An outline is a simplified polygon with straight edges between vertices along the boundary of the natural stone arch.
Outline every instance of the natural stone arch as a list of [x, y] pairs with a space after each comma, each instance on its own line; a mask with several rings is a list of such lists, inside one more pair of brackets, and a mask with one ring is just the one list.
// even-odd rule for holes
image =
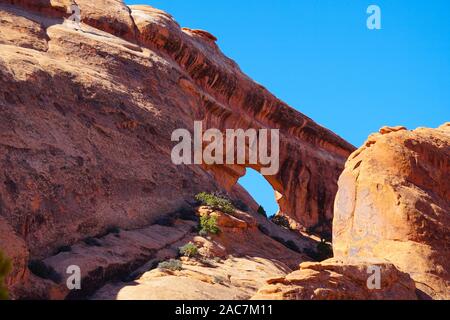
[[[244, 74], [235, 62], [223, 55], [215, 41], [215, 37], [203, 31], [183, 29], [170, 16], [148, 7], [131, 7], [132, 13], [142, 44], [167, 55], [181, 70], [177, 84], [185, 97], [186, 111], [193, 119], [203, 121], [205, 129], [216, 128], [223, 132], [227, 129], [280, 129], [280, 171], [273, 177], [266, 177], [275, 189], [284, 196], [278, 200], [282, 213], [291, 218], [304, 228], [314, 232], [331, 234], [331, 222], [333, 214], [333, 204], [339, 176], [349, 155], [355, 150], [353, 146], [329, 130], [322, 127], [306, 116], [285, 104], [263, 87]], [[216, 180], [223, 187], [230, 189], [243, 174], [244, 166], [222, 166], [208, 169], [215, 173]]]
[[295, 154], [286, 152], [286, 147], [282, 147], [280, 154], [280, 171], [274, 177], [261, 174], [261, 165], [219, 165], [209, 166], [207, 169], [214, 174], [215, 180], [226, 190], [231, 191], [241, 177], [245, 176], [247, 168], [251, 168], [259, 172], [268, 182], [272, 187], [275, 193], [274, 195], [279, 207], [279, 215], [285, 216], [290, 220], [292, 227], [305, 231], [318, 234], [326, 238], [330, 238], [333, 213], [334, 198], [337, 191], [337, 179], [342, 169], [339, 163], [334, 162], [330, 159], [321, 159], [316, 156], [312, 157], [306, 155], [296, 158]]

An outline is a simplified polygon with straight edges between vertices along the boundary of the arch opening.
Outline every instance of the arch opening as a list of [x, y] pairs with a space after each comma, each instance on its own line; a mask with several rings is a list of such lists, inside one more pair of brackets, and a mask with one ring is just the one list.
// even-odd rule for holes
[[263, 207], [266, 212], [268, 217], [271, 217], [277, 214], [280, 209], [279, 205], [277, 202], [277, 193], [273, 187], [261, 173], [251, 168], [246, 168], [246, 174], [239, 179], [238, 182], [253, 198], [259, 205]]

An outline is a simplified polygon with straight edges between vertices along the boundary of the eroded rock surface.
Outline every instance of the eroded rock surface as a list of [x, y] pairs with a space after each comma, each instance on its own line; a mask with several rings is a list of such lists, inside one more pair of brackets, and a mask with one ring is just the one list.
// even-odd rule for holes
[[186, 238], [178, 242], [179, 247], [189, 242], [199, 248], [197, 256], [191, 258], [181, 257], [182, 270], [164, 270], [157, 268], [144, 273], [131, 282], [111, 282], [93, 294], [92, 299], [145, 300], [245, 300], [252, 297], [268, 278], [281, 277], [286, 275], [301, 262], [311, 260], [306, 255], [291, 250], [282, 244], [259, 231], [257, 225], [257, 220], [249, 214], [238, 211], [232, 215], [213, 210], [203, 206], [197, 213], [201, 216], [215, 216], [221, 232], [217, 235], [202, 236], [192, 234], [190, 239]]
[[348, 156], [354, 148], [333, 133], [286, 105], [242, 73], [237, 65], [220, 52], [214, 36], [203, 30], [181, 28], [169, 14], [148, 6], [127, 6], [116, 0], [76, 1], [81, 10], [81, 31], [64, 19], [71, 15], [67, 11], [71, 1], [1, 0], [0, 5], [0, 208], [0, 214], [17, 236], [24, 241], [31, 259], [43, 259], [54, 255], [58, 248], [78, 243], [83, 239], [104, 234], [108, 228], [115, 227], [130, 230], [147, 227], [158, 218], [182, 208], [199, 192], [225, 189], [237, 198], [242, 198], [254, 211], [258, 206], [236, 182], [245, 172], [245, 166], [204, 168], [197, 166], [177, 166], [172, 163], [170, 154], [174, 144], [171, 140], [172, 131], [180, 128], [193, 129], [194, 120], [203, 120], [205, 128], [279, 128], [281, 132], [281, 169], [277, 175], [267, 178], [277, 192], [282, 214], [288, 215], [303, 228], [312, 232], [329, 234], [338, 177]]
[[[253, 298], [255, 300], [417, 300], [416, 289], [414, 282], [409, 275], [400, 271], [392, 264], [382, 260], [344, 261], [336, 259], [331, 259], [320, 263], [304, 263], [300, 265], [300, 269], [291, 273], [285, 277], [270, 279], [266, 281], [266, 285], [261, 288]], [[368, 285], [369, 275], [367, 271], [373, 266], [380, 268], [382, 274], [380, 288], [373, 290]]]
[[[301, 265], [300, 270], [278, 279], [269, 280], [259, 291], [254, 299], [445, 299], [449, 299], [450, 259], [449, 241], [450, 213], [450, 124], [446, 123], [437, 129], [421, 128], [409, 132], [405, 127], [383, 127], [379, 133], [371, 135], [365, 145], [351, 155], [339, 180], [339, 190], [336, 197], [333, 236], [334, 259], [319, 263]], [[381, 286], [379, 290], [369, 290], [367, 285], [373, 265], [381, 267]]]
[[351, 156], [339, 181], [339, 191], [336, 199], [333, 238], [334, 253], [336, 257], [383, 258], [394, 264], [402, 271], [411, 275], [423, 297], [440, 298], [449, 298], [450, 274], [450, 129], [448, 123], [437, 129], [421, 128], [411, 131], [401, 127], [388, 130], [384, 127], [379, 134], [372, 135], [368, 142]]

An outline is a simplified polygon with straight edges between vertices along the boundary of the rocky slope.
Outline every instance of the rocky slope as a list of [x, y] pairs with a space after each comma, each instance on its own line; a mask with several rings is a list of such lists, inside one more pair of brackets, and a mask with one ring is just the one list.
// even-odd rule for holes
[[[303, 264], [298, 271], [280, 279], [270, 280], [254, 298], [303, 299], [412, 299], [449, 299], [450, 277], [450, 238], [450, 122], [436, 129], [420, 128], [409, 132], [405, 127], [382, 128], [379, 133], [370, 136], [366, 144], [351, 155], [339, 180], [339, 190], [336, 198], [333, 237], [334, 259], [317, 264]], [[381, 266], [382, 287], [378, 290], [369, 290], [366, 283], [368, 276], [368, 266]]]
[[[143, 268], [143, 274], [137, 276], [132, 282], [111, 282], [92, 295], [92, 299], [147, 300], [171, 299], [188, 300], [246, 300], [253, 296], [267, 278], [280, 277], [290, 272], [302, 261], [309, 261], [310, 257], [289, 249], [279, 242], [260, 232], [257, 220], [249, 214], [238, 211], [232, 215], [204, 207], [198, 209], [198, 216], [216, 216], [220, 233], [216, 235], [205, 235], [191, 234], [191, 238], [178, 242], [179, 246], [185, 245], [188, 241], [200, 249], [195, 257], [182, 257], [182, 270], [167, 270], [156, 268], [149, 271]], [[299, 246], [311, 244], [304, 239], [296, 242]]]
[[[234, 62], [223, 55], [215, 42], [215, 37], [204, 31], [181, 28], [170, 15], [148, 6], [127, 6], [116, 0], [77, 1], [82, 13], [81, 31], [65, 19], [71, 1], [59, 0], [1, 0], [0, 7], [0, 207], [1, 225], [8, 233], [3, 235], [0, 245], [17, 262], [10, 285], [36, 280], [26, 268], [27, 261], [51, 259], [62, 247], [79, 244], [88, 237], [103, 237], [111, 227], [128, 230], [144, 229], [161, 217], [186, 207], [197, 192], [208, 190], [226, 190], [235, 198], [240, 198], [254, 211], [257, 207], [249, 195], [235, 183], [245, 172], [245, 166], [227, 167], [174, 166], [170, 158], [172, 147], [171, 134], [175, 129], [186, 128], [192, 131], [194, 120], [203, 120], [205, 128], [279, 128], [281, 132], [281, 169], [276, 176], [266, 177], [276, 191], [282, 214], [289, 216], [293, 224], [311, 232], [330, 235], [333, 204], [339, 175], [343, 168], [345, 160], [354, 148], [333, 133], [286, 105], [244, 74]], [[20, 251], [10, 250], [14, 244]]]

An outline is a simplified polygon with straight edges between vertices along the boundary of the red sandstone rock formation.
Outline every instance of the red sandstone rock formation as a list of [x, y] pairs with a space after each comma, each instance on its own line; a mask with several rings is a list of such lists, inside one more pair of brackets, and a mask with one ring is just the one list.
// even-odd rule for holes
[[347, 257], [370, 258], [382, 258], [388, 260], [404, 272], [409, 273], [422, 293], [421, 297], [429, 296], [433, 298], [449, 298], [450, 273], [450, 128], [449, 123], [437, 129], [420, 128], [410, 132], [404, 128], [383, 128], [379, 134], [372, 135], [368, 142], [351, 156], [339, 181], [339, 191], [336, 199], [333, 235], [333, 244], [335, 256], [343, 259]]
[[[181, 29], [171, 16], [147, 6], [131, 6], [133, 18], [139, 31], [140, 40], [143, 45], [166, 54], [174, 60], [187, 74], [179, 79], [179, 85], [191, 98], [191, 109], [199, 111], [194, 117], [205, 120], [207, 127], [223, 129], [272, 128], [281, 129], [280, 171], [277, 175], [266, 177], [278, 195], [277, 200], [280, 206], [280, 213], [290, 217], [312, 231], [330, 232], [327, 222], [331, 221], [334, 196], [337, 190], [333, 180], [341, 173], [341, 163], [346, 159], [353, 147], [329, 131], [317, 125], [310, 119], [294, 110], [272, 95], [267, 90], [244, 75], [236, 64], [222, 54], [215, 43], [214, 38], [201, 31]], [[245, 175], [245, 166], [221, 166], [207, 169], [214, 171], [216, 180], [228, 189], [235, 185], [239, 178]], [[260, 165], [249, 166], [257, 170], [261, 169]]]
[[[301, 263], [300, 270], [295, 271], [284, 277], [269, 279], [253, 298], [255, 300], [416, 300], [415, 285], [409, 275], [400, 271], [392, 264], [382, 260], [362, 261], [344, 261], [337, 259], [331, 259], [321, 263]], [[372, 290], [367, 286], [367, 282], [369, 275], [367, 271], [371, 266], [378, 266], [381, 270], [381, 285], [379, 290]]]
[[246, 300], [252, 297], [263, 284], [267, 278], [283, 277], [300, 263], [311, 259], [306, 256], [291, 250], [258, 230], [256, 218], [248, 214], [238, 211], [231, 215], [205, 207], [200, 207], [197, 212], [201, 216], [217, 216], [217, 225], [221, 231], [218, 235], [209, 235], [205, 237], [196, 235], [178, 242], [178, 247], [190, 242], [199, 248], [198, 255], [191, 258], [181, 257], [182, 270], [162, 270], [158, 268], [146, 272], [132, 282], [124, 283], [109, 283], [95, 293], [92, 299], [146, 300]]
[[27, 266], [29, 255], [26, 244], [25, 244], [24, 240], [18, 237], [6, 221], [0, 216], [0, 240], [1, 250], [4, 254], [4, 255], [10, 259], [12, 264], [14, 267], [11, 273], [7, 275], [6, 281], [6, 285], [14, 291], [16, 285], [22, 282], [25, 282], [29, 276], [29, 272]]
[[[181, 128], [192, 129], [194, 120], [203, 120], [206, 128], [277, 128], [281, 130], [281, 169], [277, 175], [267, 178], [279, 195], [281, 212], [311, 231], [329, 233], [338, 177], [353, 147], [334, 134], [283, 103], [242, 73], [237, 65], [221, 53], [213, 36], [204, 31], [183, 29], [165, 12], [146, 6], [126, 7], [122, 1], [104, 0], [91, 1], [78, 0], [82, 15], [82, 31], [76, 31], [70, 22], [64, 21], [70, 1], [1, 0], [0, 5], [0, 160], [0, 214], [8, 228], [24, 241], [31, 257], [40, 259], [52, 255], [61, 246], [74, 244], [87, 237], [100, 235], [113, 226], [129, 229], [146, 227], [157, 218], [185, 206], [197, 192], [226, 188], [236, 197], [245, 198], [254, 208], [256, 203], [235, 183], [245, 172], [245, 166], [204, 168], [196, 166], [174, 166], [170, 158], [172, 131]], [[8, 241], [2, 242], [0, 247], [9, 246]]]
[[[12, 186], [5, 190], [4, 212], [18, 211], [13, 226], [24, 236], [32, 235], [36, 219], [46, 224], [51, 215], [63, 220], [66, 212], [79, 212], [84, 223], [64, 227], [75, 238], [79, 227], [84, 235], [108, 224], [136, 226], [158, 213], [171, 210], [193, 193], [190, 187], [209, 189], [214, 187], [214, 180], [200, 168], [172, 166], [167, 156], [171, 146], [170, 133], [180, 127], [191, 128], [193, 120], [203, 120], [210, 126], [221, 128], [281, 128], [282, 134], [281, 170], [277, 176], [267, 178], [282, 196], [279, 201], [282, 213], [289, 215], [307, 228], [321, 227], [329, 231], [337, 177], [352, 147], [340, 138], [284, 104], [243, 74], [234, 62], [223, 56], [210, 36], [204, 31], [181, 29], [169, 15], [150, 7], [132, 7], [131, 11], [118, 1], [78, 1], [84, 22], [99, 29], [84, 26], [85, 31], [77, 32], [61, 21], [63, 1], [50, 4], [12, 0], [6, 2], [20, 5], [37, 12], [21, 10], [18, 6], [3, 6], [2, 88], [7, 88], [2, 97], [3, 126], [2, 146], [9, 149], [2, 153], [4, 160], [14, 162], [17, 173], [11, 172], [3, 178]], [[244, 168], [229, 168], [214, 168], [217, 181], [229, 190], [244, 173]], [[157, 194], [166, 194], [163, 185], [170, 191], [182, 187], [173, 200]], [[18, 165], [26, 157], [36, 165]], [[40, 241], [33, 241], [33, 246], [39, 246]], [[30, 171], [37, 175], [30, 180]], [[105, 20], [117, 22], [105, 24]]]
[[[420, 128], [410, 132], [405, 127], [383, 127], [378, 134], [371, 135], [365, 145], [351, 155], [339, 180], [339, 190], [336, 197], [333, 227], [333, 246], [335, 259], [312, 265], [302, 265], [300, 270], [279, 279], [271, 280], [255, 295], [256, 299], [393, 299], [449, 299], [450, 275], [450, 229], [450, 123], [436, 129]], [[385, 280], [380, 290], [368, 290], [366, 283], [368, 266], [373, 265], [374, 260], [384, 267], [380, 277]]]

